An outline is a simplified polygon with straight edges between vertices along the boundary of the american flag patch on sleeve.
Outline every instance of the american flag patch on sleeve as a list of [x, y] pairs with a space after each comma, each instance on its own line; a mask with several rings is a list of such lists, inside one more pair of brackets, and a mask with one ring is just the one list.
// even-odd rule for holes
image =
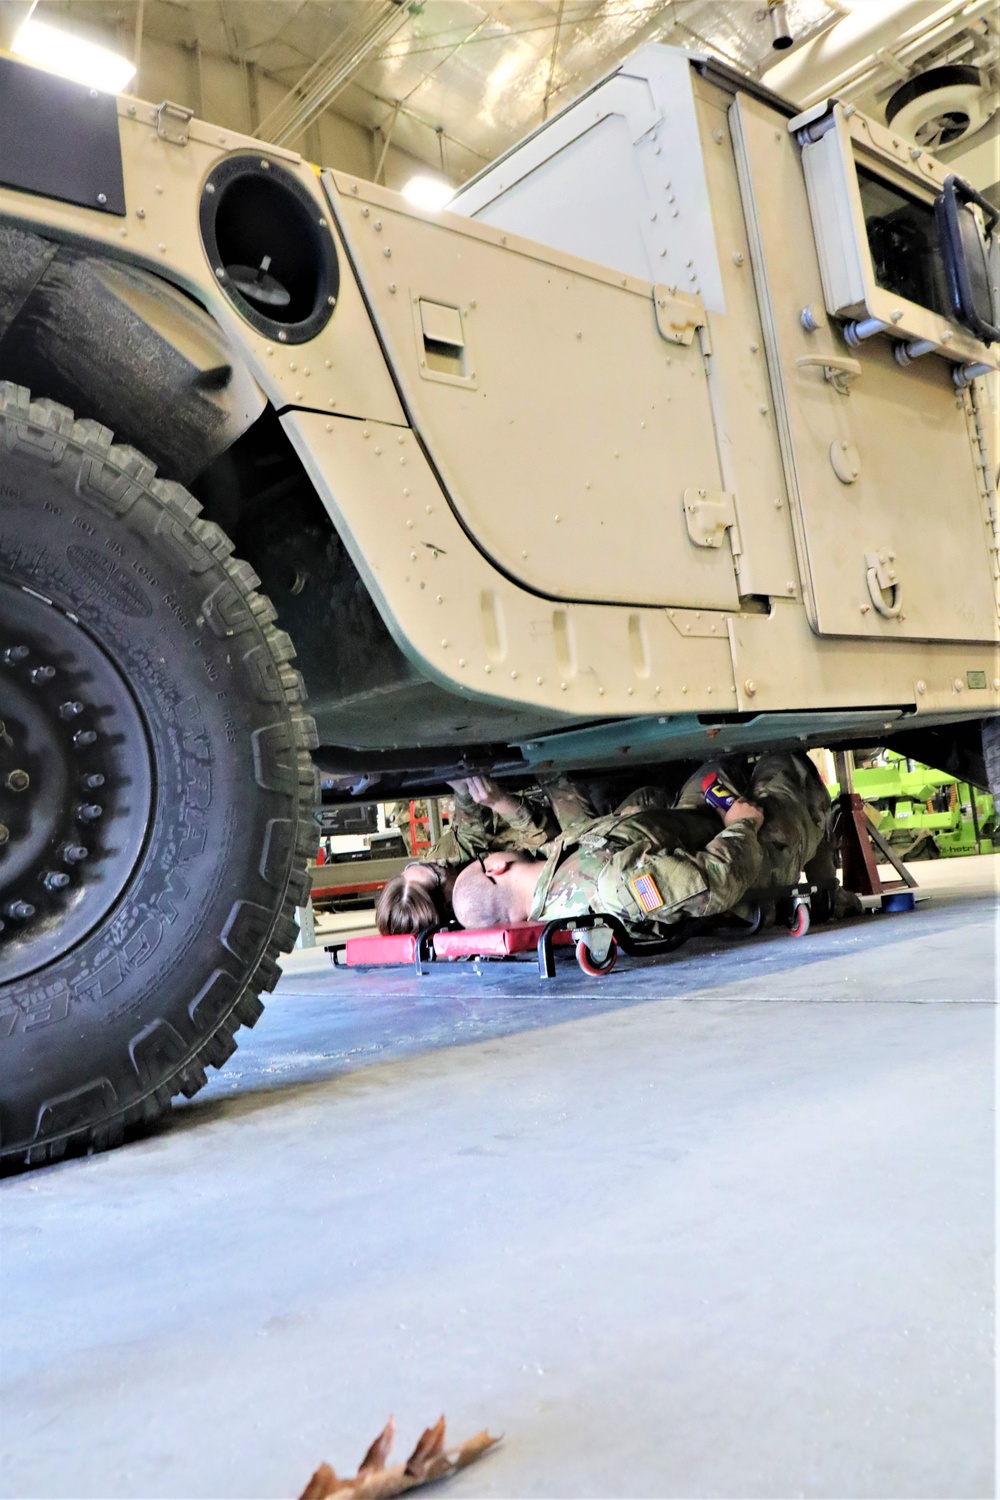
[[652, 875], [648, 874], [641, 874], [629, 881], [629, 885], [641, 909], [646, 912], [650, 912], [664, 905], [662, 896]]

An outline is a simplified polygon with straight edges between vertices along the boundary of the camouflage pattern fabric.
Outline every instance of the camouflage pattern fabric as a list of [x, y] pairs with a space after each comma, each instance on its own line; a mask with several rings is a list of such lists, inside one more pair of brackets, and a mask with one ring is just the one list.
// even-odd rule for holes
[[623, 816], [615, 813], [596, 819], [553, 841], [537, 887], [530, 915], [532, 921], [599, 911], [615, 915], [628, 925], [670, 925], [684, 918], [717, 914], [731, 909], [758, 880], [762, 857], [753, 822], [744, 818], [723, 829], [719, 815], [703, 805], [701, 809], [671, 810], [652, 808]]
[[541, 848], [559, 832], [559, 824], [551, 805], [543, 799], [521, 798], [518, 813], [504, 817], [477, 803], [465, 792], [455, 792], [455, 816], [434, 846], [422, 855], [419, 862], [449, 867], [463, 866], [479, 856], [494, 851], [509, 852]]
[[[586, 796], [565, 775], [547, 779], [539, 778], [539, 785], [548, 800], [562, 833], [570, 833], [597, 819], [599, 814]], [[645, 784], [632, 792], [613, 812], [619, 817], [653, 808], [666, 809], [670, 806], [670, 798], [662, 788]]]
[[585, 826], [594, 820], [597, 814], [592, 804], [565, 775], [547, 778], [539, 776], [539, 787], [547, 801], [557, 825], [549, 838], [554, 838], [557, 833], [570, 833]]
[[767, 753], [758, 760], [751, 777], [751, 798], [761, 806], [765, 815], [759, 836], [763, 853], [763, 884], [782, 885], [798, 883], [801, 872], [814, 861], [820, 848], [828, 838], [832, 809], [830, 796], [815, 766], [804, 752]]
[[664, 788], [651, 785], [645, 785], [639, 787], [625, 799], [614, 811], [619, 816], [651, 809], [667, 809], [672, 806], [672, 799]]
[[[581, 829], [597, 817], [592, 804], [565, 775], [548, 778], [539, 778], [539, 796], [521, 798], [518, 813], [505, 817], [477, 803], [466, 793], [455, 793], [455, 817], [436, 845], [421, 856], [421, 862], [457, 867], [489, 852], [546, 851], [549, 843], [559, 835]], [[656, 787], [642, 787], [630, 796], [618, 812], [665, 806], [665, 794]]]
[[763, 887], [796, 885], [803, 870], [819, 857], [825, 867], [829, 863], [831, 875], [834, 869], [832, 858], [824, 860], [822, 847], [827, 839], [831, 812], [830, 797], [812, 761], [801, 750], [787, 753], [773, 752], [761, 756], [752, 770], [742, 757], [706, 763], [686, 781], [677, 799], [677, 808], [696, 808], [705, 805], [701, 782], [712, 771], [761, 807], [765, 818], [757, 836], [763, 856], [758, 884]]

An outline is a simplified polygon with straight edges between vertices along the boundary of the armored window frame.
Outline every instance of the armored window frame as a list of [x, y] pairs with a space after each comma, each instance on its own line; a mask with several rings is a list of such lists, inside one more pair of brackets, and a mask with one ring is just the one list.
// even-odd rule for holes
[[789, 122], [789, 129], [798, 136], [827, 311], [836, 318], [855, 321], [876, 320], [898, 339], [932, 343], [935, 352], [951, 361], [983, 363], [1000, 369], [1000, 353], [979, 340], [950, 314], [925, 306], [879, 284], [876, 276], [858, 174], [860, 170], [884, 182], [887, 187], [932, 210], [950, 170], [928, 154], [842, 103], [826, 101]]

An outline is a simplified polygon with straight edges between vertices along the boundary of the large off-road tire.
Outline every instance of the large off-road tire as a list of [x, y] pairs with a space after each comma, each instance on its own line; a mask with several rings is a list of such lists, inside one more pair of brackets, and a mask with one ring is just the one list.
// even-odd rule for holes
[[68, 1146], [116, 1145], [127, 1127], [156, 1120], [179, 1092], [191, 1097], [235, 1049], [234, 1033], [260, 1016], [259, 994], [278, 980], [277, 955], [295, 942], [295, 908], [304, 899], [306, 858], [316, 841], [312, 721], [302, 712], [302, 680], [289, 664], [294, 653], [249, 565], [232, 560], [230, 543], [215, 525], [198, 519], [198, 502], [133, 449], [115, 445], [110, 431], [13, 385], [0, 383], [0, 933], [0, 1154], [9, 1161], [38, 1162], [61, 1156]]

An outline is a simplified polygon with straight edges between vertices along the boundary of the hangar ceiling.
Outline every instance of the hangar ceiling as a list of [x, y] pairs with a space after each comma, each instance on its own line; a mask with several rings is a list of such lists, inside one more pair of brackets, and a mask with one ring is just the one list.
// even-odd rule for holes
[[[257, 69], [297, 95], [260, 121], [260, 137], [280, 143], [295, 138], [316, 111], [329, 108], [371, 131], [390, 132], [395, 145], [459, 182], [493, 158], [643, 42], [660, 41], [712, 53], [751, 73], [775, 58], [764, 0], [545, 0], [401, 0], [87, 0], [41, 0], [36, 16], [116, 38], [119, 50], [132, 55], [136, 39], [166, 42]], [[796, 40], [813, 37], [847, 12], [840, 0], [788, 0], [787, 9]]]
[[[144, 94], [145, 61], [157, 45], [189, 59], [196, 73], [225, 64], [238, 80], [244, 103], [238, 112], [262, 140], [293, 145], [318, 158], [318, 137], [304, 134], [318, 118], [341, 117], [369, 134], [373, 176], [391, 147], [443, 174], [452, 184], [462, 183], [641, 44], [654, 41], [710, 52], [804, 104], [831, 89], [880, 118], [900, 85], [938, 67], [959, 65], [971, 70], [973, 103], [946, 90], [929, 98], [923, 130], [933, 132], [938, 118], [950, 127], [956, 109], [970, 109], [969, 138], [978, 130], [976, 179], [983, 187], [1000, 177], [997, 136], [1000, 125], [1000, 29], [995, 0], [786, 0], [792, 50], [775, 52], [766, 0], [39, 0], [35, 15], [109, 44], [140, 63], [136, 91]], [[946, 153], [952, 158], [968, 149], [960, 140]], [[174, 96], [198, 109], [199, 99]]]

